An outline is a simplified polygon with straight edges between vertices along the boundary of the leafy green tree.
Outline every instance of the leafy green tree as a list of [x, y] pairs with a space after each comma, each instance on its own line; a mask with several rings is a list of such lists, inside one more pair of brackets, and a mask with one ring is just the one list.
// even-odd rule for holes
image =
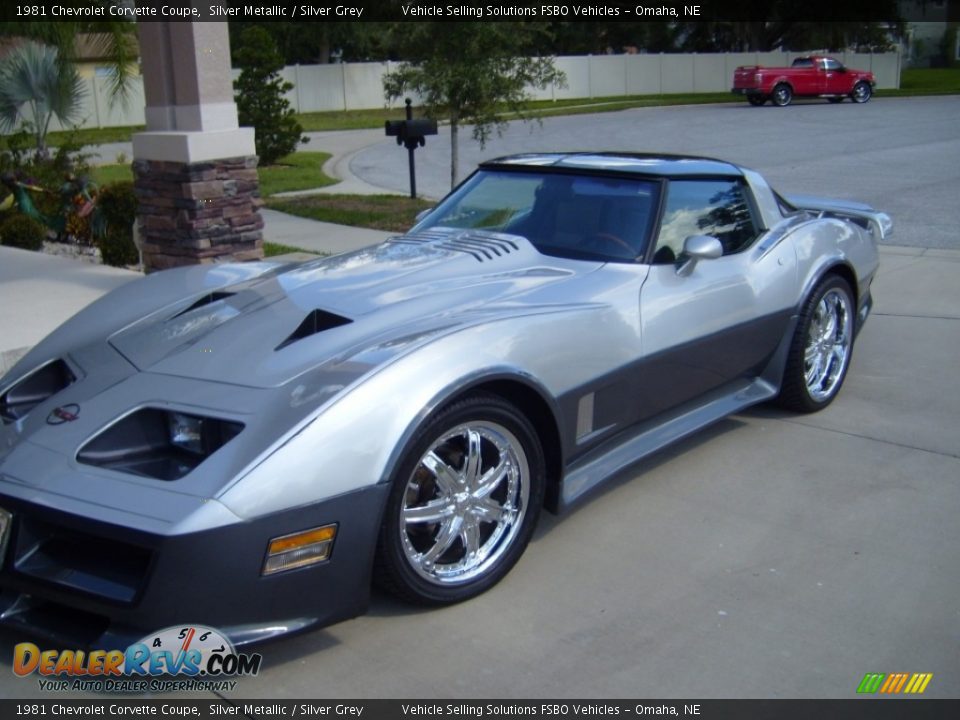
[[395, 24], [394, 30], [403, 60], [397, 70], [384, 76], [384, 88], [387, 99], [394, 100], [411, 93], [419, 96], [428, 116], [435, 119], [449, 119], [451, 134], [451, 187], [457, 183], [459, 129], [463, 123], [472, 123], [474, 137], [483, 148], [493, 132], [502, 132], [506, 124], [504, 112], [525, 119], [525, 104], [530, 98], [529, 88], [541, 88], [565, 82], [564, 74], [555, 68], [552, 57], [536, 56], [537, 47], [542, 47], [544, 28], [543, 24], [524, 22], [420, 22]]
[[292, 84], [283, 80], [279, 75], [284, 63], [270, 34], [260, 26], [246, 27], [241, 35], [238, 50], [234, 58], [235, 62], [242, 70], [240, 77], [234, 84], [240, 125], [255, 127], [255, 139], [256, 151], [263, 166], [275, 163], [277, 159], [294, 151], [299, 143], [307, 141], [301, 125], [296, 121], [294, 111], [283, 94], [293, 88]]
[[52, 118], [57, 118], [64, 127], [78, 120], [80, 103], [85, 94], [85, 89], [76, 69], [72, 64], [62, 65], [59, 61], [59, 52], [54, 48], [30, 41], [18, 46], [0, 62], [0, 132], [9, 133], [21, 122], [32, 130], [38, 154], [42, 157], [47, 156], [46, 138]]
[[300, 64], [324, 64], [337, 61], [349, 62], [362, 61], [376, 61], [388, 59], [390, 53], [383, 43], [387, 37], [389, 23], [379, 22], [315, 22], [281, 21], [265, 23], [252, 21], [233, 21], [229, 22], [231, 41], [231, 53], [235, 56], [242, 46], [240, 39], [247, 28], [256, 25], [268, 31], [276, 43], [278, 51], [287, 65]]

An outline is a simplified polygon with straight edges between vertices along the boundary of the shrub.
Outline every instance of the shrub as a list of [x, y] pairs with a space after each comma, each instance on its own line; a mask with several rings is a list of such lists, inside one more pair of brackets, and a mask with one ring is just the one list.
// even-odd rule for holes
[[7, 246], [36, 251], [41, 250], [43, 246], [43, 242], [46, 238], [46, 229], [41, 223], [23, 214], [17, 212], [4, 219], [0, 225], [0, 244]]
[[243, 71], [234, 85], [240, 125], [254, 126], [256, 151], [263, 166], [273, 164], [277, 159], [294, 151], [298, 143], [308, 141], [302, 134], [304, 128], [295, 120], [295, 113], [283, 94], [293, 88], [292, 84], [281, 79], [279, 73], [284, 64], [271, 35], [261, 27], [251, 26], [244, 30], [240, 37], [240, 46], [234, 57], [236, 64]]
[[98, 235], [97, 244], [104, 264], [121, 267], [139, 263], [139, 254], [133, 239], [133, 226], [136, 219], [137, 201], [132, 182], [119, 182], [104, 186], [100, 191], [97, 199], [98, 217], [96, 230]]

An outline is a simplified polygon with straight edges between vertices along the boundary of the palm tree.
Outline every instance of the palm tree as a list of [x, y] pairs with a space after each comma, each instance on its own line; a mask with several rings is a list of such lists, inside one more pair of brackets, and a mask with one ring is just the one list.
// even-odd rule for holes
[[111, 66], [111, 97], [122, 102], [126, 101], [137, 61], [135, 37], [136, 23], [119, 15], [112, 15], [109, 8], [130, 5], [129, 0], [60, 0], [59, 5], [80, 8], [103, 7], [104, 11], [98, 20], [73, 20], [59, 19], [53, 22], [0, 21], [0, 40], [16, 38], [31, 40], [57, 49], [61, 69], [66, 68], [75, 58], [76, 41], [79, 36], [85, 35], [88, 48], [99, 52]]
[[78, 119], [80, 104], [86, 91], [74, 65], [61, 63], [59, 53], [55, 48], [29, 41], [16, 48], [0, 62], [0, 131], [7, 133], [12, 131], [20, 121], [26, 123], [33, 129], [38, 155], [45, 156], [47, 152], [45, 140], [52, 119], [56, 117], [62, 125], [69, 125]]

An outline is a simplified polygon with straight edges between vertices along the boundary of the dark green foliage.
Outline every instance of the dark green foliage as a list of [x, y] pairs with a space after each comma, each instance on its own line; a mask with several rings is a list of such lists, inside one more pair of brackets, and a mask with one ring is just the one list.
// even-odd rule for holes
[[296, 121], [294, 112], [283, 94], [294, 87], [291, 83], [283, 81], [279, 74], [285, 63], [269, 33], [261, 27], [254, 26], [245, 28], [239, 39], [239, 48], [233, 58], [242, 71], [240, 77], [234, 84], [240, 125], [254, 127], [256, 132], [256, 149], [261, 165], [272, 165], [277, 159], [294, 151], [299, 143], [308, 141], [302, 134], [302, 126]]
[[504, 111], [526, 120], [526, 103], [531, 97], [529, 89], [565, 84], [565, 75], [554, 67], [553, 58], [536, 54], [546, 37], [540, 24], [531, 22], [419, 22], [405, 23], [394, 31], [404, 58], [396, 70], [385, 75], [383, 80], [386, 97], [394, 101], [410, 94], [420, 95], [427, 117], [449, 120], [451, 131], [451, 188], [458, 181], [458, 130], [462, 123], [472, 124], [472, 134], [482, 148], [493, 132], [500, 132], [507, 126]]
[[103, 187], [98, 195], [97, 202], [100, 219], [104, 226], [97, 240], [103, 263], [108, 265], [121, 267], [139, 263], [139, 254], [133, 239], [133, 229], [137, 208], [137, 201], [132, 182], [118, 182]]
[[18, 212], [11, 212], [0, 223], [0, 244], [5, 246], [37, 251], [42, 249], [46, 234], [46, 230], [40, 222]]

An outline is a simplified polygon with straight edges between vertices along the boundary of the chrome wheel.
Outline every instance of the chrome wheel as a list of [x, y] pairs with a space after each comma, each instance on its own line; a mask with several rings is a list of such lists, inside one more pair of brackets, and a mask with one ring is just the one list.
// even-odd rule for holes
[[775, 86], [771, 98], [774, 105], [782, 107], [789, 105], [792, 99], [793, 93], [789, 85], [783, 84]]
[[378, 542], [375, 573], [377, 583], [405, 599], [420, 603], [439, 604], [458, 602], [483, 592], [501, 579], [522, 555], [537, 522], [545, 488], [543, 451], [535, 429], [516, 407], [494, 395], [476, 394], [442, 409], [418, 431], [417, 438], [396, 470]]
[[804, 354], [804, 377], [808, 392], [813, 399], [819, 402], [823, 402], [835, 393], [846, 370], [852, 343], [852, 326], [850, 302], [847, 296], [838, 289], [832, 289], [821, 298], [814, 311], [809, 324], [808, 339]]
[[865, 103], [872, 97], [872, 89], [868, 82], [859, 82], [853, 89], [851, 96], [854, 102], [859, 103]]
[[496, 562], [510, 546], [519, 529], [528, 506], [529, 495], [527, 459], [519, 442], [507, 429], [494, 423], [476, 423], [458, 426], [434, 442], [420, 460], [406, 487], [399, 531], [404, 552], [412, 568], [426, 580], [441, 584], [463, 583], [481, 574]]
[[778, 399], [779, 403], [788, 409], [800, 412], [813, 412], [826, 407], [837, 395], [844, 381], [850, 362], [855, 333], [854, 295], [849, 284], [841, 276], [832, 274], [825, 277], [804, 302], [792, 337]]

